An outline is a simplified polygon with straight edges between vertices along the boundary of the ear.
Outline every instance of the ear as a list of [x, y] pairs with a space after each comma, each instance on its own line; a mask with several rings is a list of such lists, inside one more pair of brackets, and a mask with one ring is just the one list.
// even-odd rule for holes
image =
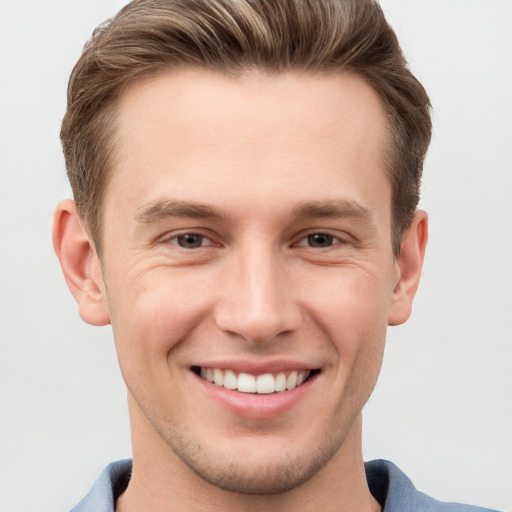
[[109, 324], [110, 320], [107, 304], [101, 262], [97, 254], [94, 244], [82, 226], [74, 200], [69, 199], [59, 202], [54, 216], [53, 237], [54, 249], [60, 262], [67, 284], [78, 305], [81, 318], [89, 324], [99, 326]]
[[388, 325], [398, 325], [404, 323], [409, 317], [411, 313], [413, 300], [419, 284], [428, 236], [428, 218], [426, 212], [417, 209], [411, 226], [403, 233], [400, 254], [396, 263], [398, 269], [399, 277], [396, 285], [393, 291], [392, 303], [388, 320]]

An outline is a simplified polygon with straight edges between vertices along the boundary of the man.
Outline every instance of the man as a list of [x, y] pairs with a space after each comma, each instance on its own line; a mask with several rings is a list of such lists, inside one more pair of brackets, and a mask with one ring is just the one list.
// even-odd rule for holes
[[121, 369], [127, 386], [134, 459], [110, 465], [75, 511], [192, 510], [352, 510], [462, 510], [469, 507], [441, 504], [416, 491], [406, 476], [390, 463], [378, 461], [364, 465], [361, 450], [361, 410], [378, 379], [387, 326], [406, 322], [419, 281], [427, 238], [427, 214], [416, 210], [422, 167], [431, 132], [428, 96], [406, 66], [395, 36], [373, 1], [138, 1], [133, 2], [94, 34], [72, 74], [61, 136], [74, 199], [61, 202], [55, 215], [54, 244], [67, 281], [86, 323], [112, 326]]

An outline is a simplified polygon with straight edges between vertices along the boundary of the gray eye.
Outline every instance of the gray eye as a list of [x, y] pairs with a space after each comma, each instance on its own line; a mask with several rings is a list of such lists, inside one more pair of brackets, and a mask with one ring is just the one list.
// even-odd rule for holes
[[202, 235], [193, 233], [187, 233], [187, 234], [176, 236], [176, 240], [179, 246], [183, 248], [190, 249], [198, 248], [202, 246], [204, 237]]
[[307, 242], [310, 247], [319, 248], [323, 248], [331, 246], [333, 243], [333, 236], [325, 233], [315, 233], [317, 234], [312, 234], [307, 237]]

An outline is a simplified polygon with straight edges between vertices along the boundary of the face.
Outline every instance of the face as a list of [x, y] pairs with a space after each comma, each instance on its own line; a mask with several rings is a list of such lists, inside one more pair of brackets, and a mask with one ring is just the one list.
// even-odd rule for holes
[[399, 276], [398, 262], [393, 259], [391, 239], [391, 194], [383, 163], [386, 129], [384, 113], [376, 93], [359, 78], [348, 75], [281, 74], [275, 77], [250, 71], [236, 79], [202, 71], [180, 71], [132, 85], [121, 100], [117, 132], [120, 152], [104, 203], [103, 275], [107, 314], [112, 325], [121, 368], [130, 394], [132, 423], [153, 443], [161, 443], [198, 475], [221, 488], [252, 493], [281, 492], [308, 480], [336, 457], [375, 384], [381, 363], [386, 328], [395, 307], [394, 292]]

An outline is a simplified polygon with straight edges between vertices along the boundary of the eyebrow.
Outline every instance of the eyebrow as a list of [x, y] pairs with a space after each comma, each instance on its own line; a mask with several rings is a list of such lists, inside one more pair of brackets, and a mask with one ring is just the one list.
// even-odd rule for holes
[[[194, 202], [174, 200], [157, 200], [140, 208], [136, 216], [136, 221], [141, 224], [149, 224], [169, 217], [196, 218], [220, 220], [226, 220], [227, 216], [218, 209], [207, 204]], [[350, 200], [342, 199], [338, 200], [301, 202], [292, 211], [292, 216], [305, 219], [322, 218], [350, 218], [371, 223], [373, 216], [369, 209], [358, 203]]]
[[225, 219], [225, 216], [217, 209], [211, 206], [205, 204], [185, 201], [167, 200], [157, 200], [150, 204], [141, 208], [136, 216], [136, 221], [142, 224], [148, 224], [169, 217], [198, 218]]
[[354, 201], [345, 199], [324, 201], [317, 201], [301, 203], [293, 210], [293, 214], [297, 217], [302, 218], [351, 218], [368, 222], [373, 221], [373, 216], [370, 210], [366, 207]]

